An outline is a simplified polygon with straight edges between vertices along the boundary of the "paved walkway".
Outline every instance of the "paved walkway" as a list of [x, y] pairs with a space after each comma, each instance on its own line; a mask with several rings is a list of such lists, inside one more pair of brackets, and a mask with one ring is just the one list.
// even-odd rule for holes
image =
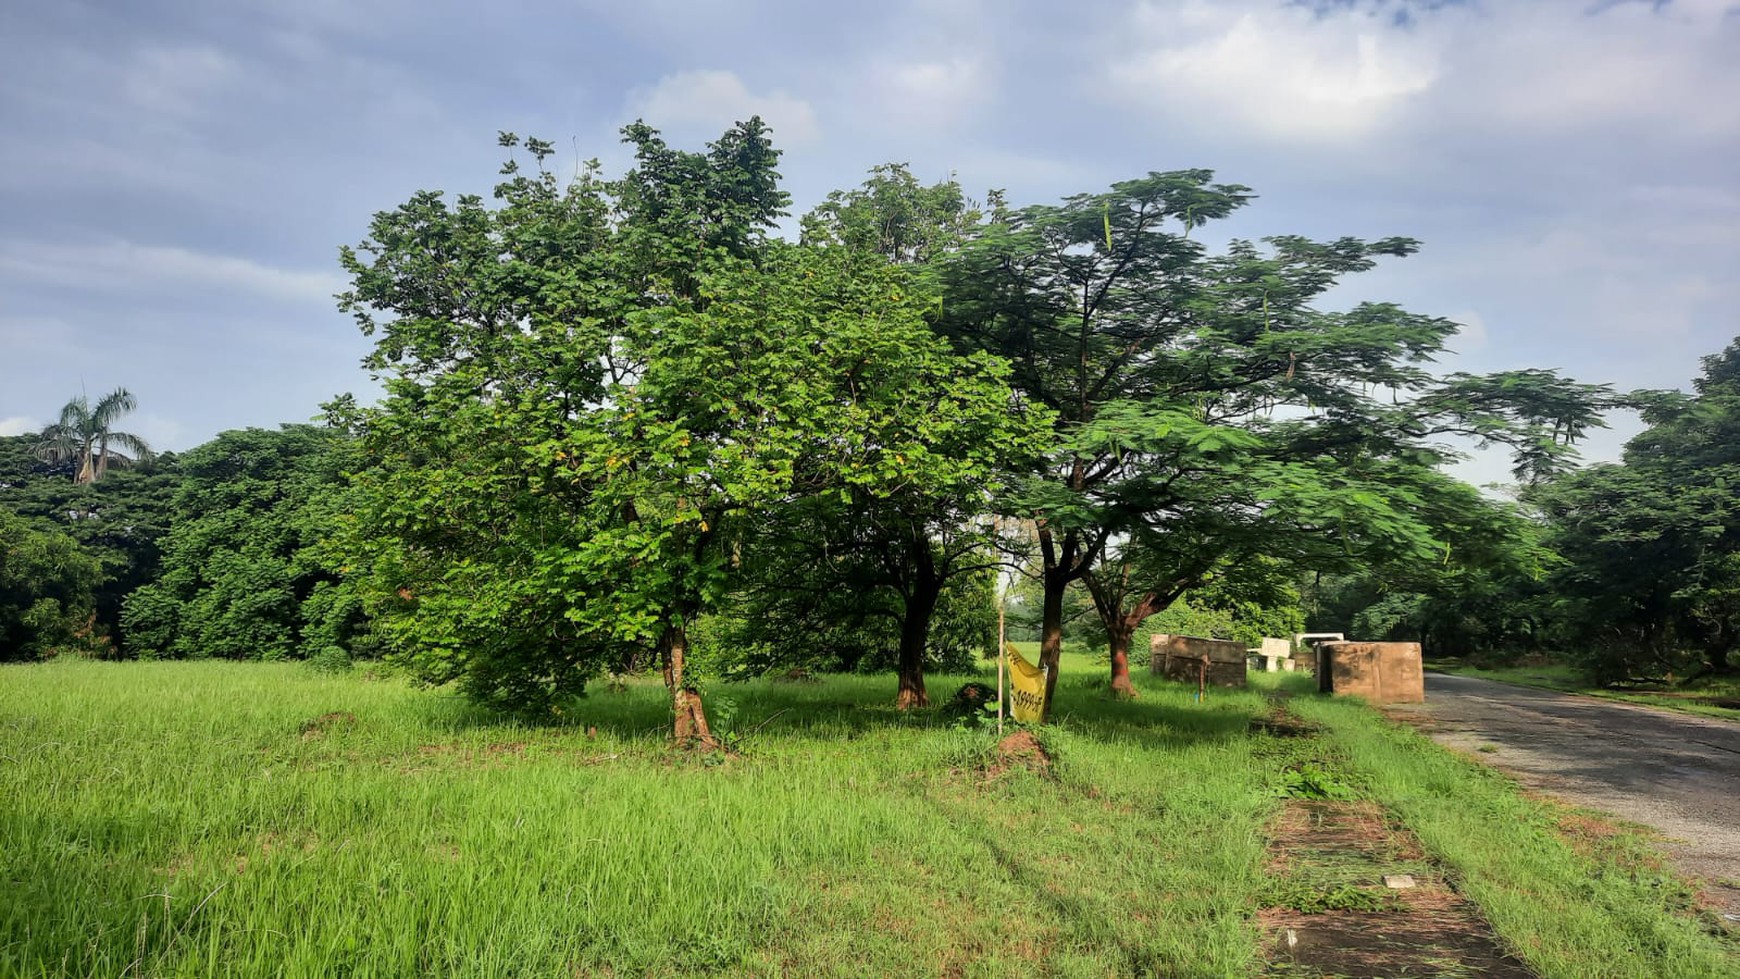
[[1389, 709], [1392, 715], [1412, 720], [1438, 742], [1464, 751], [1497, 748], [1477, 756], [1519, 778], [1524, 784], [1574, 804], [1597, 809], [1655, 828], [1668, 838], [1667, 849], [1684, 871], [1709, 882], [1708, 897], [1728, 913], [1740, 914], [1740, 723], [1549, 691], [1443, 674], [1426, 675], [1427, 703]]

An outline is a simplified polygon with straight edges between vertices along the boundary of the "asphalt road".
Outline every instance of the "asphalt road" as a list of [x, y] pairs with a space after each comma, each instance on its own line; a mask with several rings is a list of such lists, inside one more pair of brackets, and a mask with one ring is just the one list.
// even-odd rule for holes
[[1597, 809], [1657, 829], [1666, 839], [1665, 847], [1684, 872], [1707, 881], [1706, 896], [1723, 911], [1740, 915], [1740, 723], [1464, 677], [1429, 673], [1426, 677], [1427, 703], [1390, 708], [1391, 715], [1412, 720], [1439, 743], [1463, 750], [1517, 777], [1524, 784], [1576, 805]]

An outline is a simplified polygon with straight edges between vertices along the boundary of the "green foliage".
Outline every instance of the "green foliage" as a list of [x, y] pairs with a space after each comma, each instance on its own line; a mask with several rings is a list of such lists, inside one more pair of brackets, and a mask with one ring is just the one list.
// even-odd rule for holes
[[1438, 558], [1367, 568], [1348, 574], [1315, 576], [1309, 584], [1310, 630], [1346, 633], [1363, 639], [1419, 641], [1429, 657], [1475, 657], [1483, 661], [1503, 661], [1557, 646], [1563, 641], [1547, 576], [1563, 562], [1546, 544], [1546, 526], [1523, 505], [1480, 499], [1471, 488], [1448, 482], [1443, 492], [1433, 494], [1429, 518], [1437, 528], [1444, 550]]
[[340, 432], [300, 424], [275, 431], [252, 429], [225, 432], [180, 457], [172, 529], [164, 541], [161, 577], [129, 595], [121, 618], [128, 634], [127, 651], [142, 657], [214, 657], [268, 660], [319, 655], [331, 646], [349, 652], [367, 651], [366, 628], [355, 591], [323, 548], [346, 509], [344, 473], [354, 462], [351, 445]]
[[1397, 909], [1401, 903], [1395, 894], [1348, 882], [1336, 882], [1326, 887], [1314, 886], [1309, 882], [1282, 878], [1274, 882], [1265, 893], [1264, 902], [1265, 906], [1286, 908], [1308, 914], [1317, 914], [1329, 912], [1371, 912]]
[[1290, 638], [1296, 632], [1304, 631], [1305, 613], [1298, 590], [1289, 579], [1284, 564], [1259, 558], [1243, 565], [1225, 567], [1162, 610], [1149, 617], [1134, 634], [1131, 646], [1134, 655], [1145, 656], [1153, 633], [1228, 639], [1256, 648], [1264, 637]]
[[1712, 672], [1727, 672], [1740, 636], [1740, 470], [1740, 340], [1722, 353], [1704, 358], [1704, 372], [1693, 395], [1658, 395], [1648, 400], [1643, 416], [1650, 426], [1627, 444], [1623, 464], [1590, 467], [1539, 489], [1535, 498], [1552, 524], [1551, 543], [1566, 561], [1552, 579], [1569, 633], [1598, 679], [1610, 680], [1684, 672], [1701, 665]]
[[920, 184], [906, 164], [886, 164], [872, 168], [870, 177], [856, 190], [831, 192], [823, 203], [804, 216], [802, 223], [803, 242], [836, 245], [882, 256], [895, 263], [924, 265], [959, 247], [976, 229], [984, 217], [966, 198], [959, 184], [953, 178], [927, 187]]
[[93, 633], [94, 608], [93, 591], [101, 577], [100, 561], [66, 534], [35, 528], [22, 519], [0, 510], [0, 662], [43, 659], [64, 652], [91, 652], [100, 649], [101, 638]]
[[1055, 450], [1021, 487], [1013, 504], [1036, 521], [1048, 600], [1056, 611], [1072, 581], [1087, 585], [1113, 645], [1220, 569], [1266, 558], [1317, 571], [1407, 565], [1441, 558], [1466, 512], [1488, 509], [1435, 470], [1454, 455], [1439, 439], [1455, 433], [1513, 446], [1531, 478], [1563, 462], [1569, 444], [1617, 400], [1604, 387], [1573, 384], [1545, 371], [1435, 378], [1425, 367], [1456, 329], [1455, 323], [1377, 302], [1329, 312], [1316, 304], [1341, 279], [1417, 249], [1410, 239], [1312, 241], [1291, 235], [1234, 243], [1213, 255], [1191, 233], [1210, 220], [1227, 217], [1250, 200], [1248, 187], [1214, 183], [1210, 171], [1154, 173], [1092, 194], [1002, 213], [941, 262], [945, 299], [937, 326], [963, 350], [989, 350], [1009, 359], [1018, 389], [1056, 411]]
[[1342, 776], [1314, 762], [1304, 762], [1284, 770], [1274, 790], [1276, 795], [1289, 798], [1347, 801], [1359, 799], [1362, 795], [1357, 788], [1346, 783]]
[[341, 673], [349, 671], [353, 665], [351, 658], [343, 647], [335, 645], [327, 645], [309, 656], [306, 661], [309, 668], [321, 673]]
[[702, 153], [672, 150], [645, 125], [627, 127], [637, 166], [617, 182], [600, 180], [592, 169], [564, 185], [542, 169], [531, 178], [509, 164], [494, 209], [469, 196], [453, 207], [429, 193], [375, 219], [370, 240], [344, 256], [354, 284], [344, 303], [380, 341], [368, 363], [385, 374], [388, 396], [377, 409], [352, 414], [373, 464], [359, 475], [364, 518], [352, 524], [344, 546], [367, 574], [369, 602], [394, 653], [430, 682], [460, 681], [479, 700], [542, 712], [603, 671], [637, 665], [656, 643], [668, 661], [703, 616], [724, 606], [743, 582], [742, 554], [775, 513], [796, 506], [890, 500], [909, 527], [938, 511], [972, 513], [995, 488], [994, 470], [1029, 416], [1010, 396], [1002, 367], [990, 357], [956, 357], [923, 324], [927, 299], [909, 272], [854, 248], [780, 244], [765, 235], [785, 203], [764, 128], [755, 119], [728, 132]]
[[51, 529], [72, 537], [101, 562], [101, 576], [93, 591], [95, 633], [109, 639], [98, 654], [109, 655], [128, 645], [128, 638], [121, 626], [121, 606], [128, 594], [158, 576], [163, 535], [167, 532], [178, 475], [174, 454], [164, 454], [123, 469], [111, 470], [100, 483], [77, 483], [75, 461], [50, 462], [39, 458], [40, 441], [34, 436], [0, 437], [0, 509], [24, 517], [39, 529]]
[[[92, 405], [87, 395], [79, 395], [62, 407], [58, 420], [40, 434], [37, 453], [46, 461], [72, 464], [74, 481], [81, 484], [94, 483], [102, 479], [111, 465], [124, 466], [137, 461], [148, 461], [153, 452], [143, 439], [133, 434], [116, 431], [113, 426], [120, 417], [136, 408], [136, 400], [125, 388], [118, 388]], [[119, 449], [127, 449], [132, 455], [125, 454]]]

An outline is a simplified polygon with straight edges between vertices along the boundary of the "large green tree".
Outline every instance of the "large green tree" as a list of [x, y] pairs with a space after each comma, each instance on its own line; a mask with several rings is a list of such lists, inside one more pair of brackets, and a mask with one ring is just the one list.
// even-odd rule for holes
[[52, 529], [72, 537], [101, 562], [102, 574], [93, 591], [96, 633], [109, 641], [97, 651], [113, 654], [126, 646], [126, 635], [120, 621], [123, 601], [133, 590], [155, 579], [159, 569], [162, 537], [168, 532], [178, 474], [175, 454], [160, 454], [147, 461], [112, 471], [99, 483], [74, 482], [78, 464], [75, 458], [52, 462], [39, 457], [37, 436], [0, 437], [0, 509], [26, 518], [42, 529]]
[[367, 518], [351, 541], [398, 655], [431, 681], [457, 680], [482, 700], [535, 707], [581, 690], [587, 678], [654, 648], [664, 670], [679, 741], [711, 739], [689, 653], [689, 630], [733, 589], [743, 542], [776, 509], [829, 495], [841, 502], [901, 495], [950, 499], [984, 491], [1012, 412], [1022, 414], [994, 359], [954, 356], [921, 320], [926, 299], [907, 271], [857, 249], [783, 244], [767, 234], [785, 207], [766, 130], [751, 119], [698, 153], [673, 149], [643, 124], [626, 128], [637, 165], [620, 180], [604, 181], [591, 168], [564, 182], [543, 168], [548, 145], [527, 141], [539, 168], [534, 176], [510, 164], [493, 208], [470, 196], [451, 206], [434, 193], [377, 216], [368, 242], [344, 255], [355, 284], [345, 303], [380, 341], [368, 364], [385, 376], [388, 397], [378, 409], [355, 415], [375, 464], [361, 475]]
[[1551, 523], [1550, 541], [1567, 562], [1553, 579], [1557, 591], [1565, 597], [1567, 623], [1596, 673], [1608, 680], [1684, 671], [1700, 660], [1707, 672], [1729, 672], [1740, 640], [1740, 343], [1739, 339], [1723, 352], [1706, 357], [1692, 394], [1657, 394], [1642, 412], [1648, 428], [1628, 442], [1621, 463], [1588, 467], [1542, 488], [1535, 496]]
[[318, 655], [332, 649], [367, 651], [367, 629], [357, 596], [326, 545], [348, 514], [346, 471], [354, 465], [353, 445], [340, 431], [308, 425], [286, 425], [275, 431], [255, 428], [229, 431], [179, 456], [179, 479], [159, 577], [128, 595], [122, 615], [128, 653], [145, 657], [205, 657], [277, 659]]
[[1136, 627], [1225, 562], [1267, 555], [1301, 562], [1424, 559], [1442, 544], [1419, 514], [1422, 502], [1444, 485], [1430, 470], [1453, 455], [1443, 441], [1451, 434], [1514, 444], [1529, 476], [1552, 468], [1610, 398], [1606, 391], [1533, 370], [1486, 377], [1435, 377], [1425, 367], [1456, 331], [1455, 323], [1381, 303], [1361, 303], [1342, 311], [1320, 308], [1322, 296], [1345, 276], [1416, 249], [1411, 239], [1313, 241], [1291, 235], [1233, 244], [1213, 255], [1192, 234], [1248, 203], [1248, 188], [1215, 182], [1207, 170], [1150, 174], [1054, 204], [1004, 212], [943, 261], [944, 303], [938, 326], [963, 349], [992, 351], [1010, 360], [1018, 387], [1056, 412], [1056, 454], [1028, 485], [1023, 505], [1037, 523], [1044, 590], [1041, 659], [1056, 680], [1065, 591], [1078, 580], [1091, 588], [1110, 643], [1113, 690], [1129, 692], [1127, 644]]

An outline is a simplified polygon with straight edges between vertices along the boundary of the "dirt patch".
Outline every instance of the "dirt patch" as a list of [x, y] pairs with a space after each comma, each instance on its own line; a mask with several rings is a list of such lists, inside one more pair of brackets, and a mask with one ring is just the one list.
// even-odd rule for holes
[[304, 722], [298, 730], [304, 740], [311, 740], [321, 737], [334, 730], [347, 729], [355, 725], [357, 719], [355, 714], [347, 711], [336, 711], [323, 714]]
[[1355, 979], [1408, 976], [1472, 977], [1479, 976], [1506, 979], [1532, 979], [1534, 974], [1496, 946], [1486, 925], [1455, 913], [1428, 913], [1412, 909], [1387, 912], [1327, 912], [1310, 914], [1288, 911], [1264, 911], [1258, 919], [1265, 932], [1274, 936], [1269, 976], [1334, 976]]
[[1052, 759], [1034, 735], [1027, 731], [1019, 731], [1003, 738], [995, 747], [985, 770], [985, 781], [994, 780], [1012, 769], [1021, 768], [1043, 775], [1051, 775]]
[[1317, 734], [1320, 728], [1290, 712], [1282, 703], [1276, 702], [1268, 716], [1253, 719], [1249, 726], [1250, 733], [1285, 738], [1308, 737]]
[[[1269, 907], [1257, 916], [1268, 949], [1269, 975], [1371, 977], [1416, 976], [1495, 976], [1504, 979], [1527, 979], [1534, 974], [1519, 960], [1507, 954], [1476, 908], [1457, 894], [1427, 857], [1416, 838], [1374, 803], [1292, 799], [1271, 826]], [[1412, 886], [1388, 887], [1384, 878], [1411, 882]]]
[[[1525, 790], [1521, 793], [1527, 798], [1547, 808], [1553, 816], [1557, 829], [1571, 847], [1583, 856], [1596, 857], [1609, 853], [1629, 838], [1656, 834], [1641, 825], [1628, 826], [1597, 812], [1572, 808], [1550, 796], [1538, 791]], [[1651, 869], [1664, 869], [1666, 863], [1654, 854], [1642, 854], [1648, 858]]]
[[1292, 800], [1272, 824], [1271, 859], [1284, 859], [1294, 852], [1304, 857], [1345, 852], [1376, 861], [1395, 862], [1425, 860], [1424, 852], [1412, 835], [1389, 817], [1379, 805], [1370, 801], [1342, 802], [1322, 800]]

